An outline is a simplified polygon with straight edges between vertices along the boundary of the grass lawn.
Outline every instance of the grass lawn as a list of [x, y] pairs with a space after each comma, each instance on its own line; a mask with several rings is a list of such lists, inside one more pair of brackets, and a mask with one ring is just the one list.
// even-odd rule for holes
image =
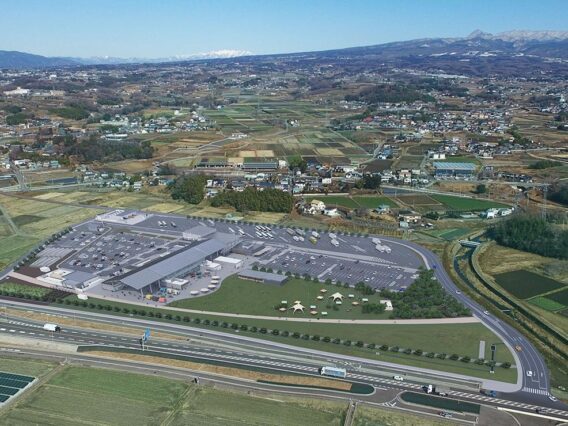
[[41, 377], [53, 369], [57, 364], [52, 362], [20, 358], [0, 357], [0, 371], [10, 373], [30, 376], [37, 377]]
[[[285, 316], [293, 318], [300, 317], [307, 317], [318, 318], [322, 315], [310, 315], [310, 306], [315, 305], [318, 312], [327, 311], [329, 318], [368, 319], [388, 318], [389, 313], [385, 312], [381, 314], [363, 314], [361, 306], [352, 306], [351, 302], [356, 301], [362, 305], [361, 298], [368, 298], [370, 303], [379, 303], [380, 297], [376, 294], [365, 296], [351, 288], [347, 289], [321, 283], [308, 282], [303, 279], [291, 278], [282, 286], [264, 284], [241, 279], [234, 275], [225, 279], [219, 289], [210, 295], [173, 302], [169, 306], [216, 312], [269, 316]], [[305, 313], [298, 313], [294, 314], [288, 308], [284, 313], [274, 308], [282, 301], [287, 301], [290, 308], [296, 300], [300, 300], [305, 308]], [[341, 306], [335, 305], [331, 302], [330, 295], [338, 291], [346, 297]], [[352, 294], [356, 297], [352, 299], [346, 298], [348, 294]], [[316, 296], [324, 296], [323, 300], [317, 300]], [[327, 290], [325, 294], [320, 292], [321, 288]]]
[[[555, 290], [561, 289], [565, 284], [526, 270], [517, 270], [494, 275], [496, 282], [507, 291], [517, 298], [526, 299]], [[555, 300], [551, 295], [546, 297], [550, 299]], [[557, 302], [562, 303], [559, 299]]]
[[312, 401], [308, 399], [298, 400], [292, 400], [276, 395], [270, 397], [257, 395], [246, 395], [242, 393], [200, 387], [186, 400], [182, 408], [177, 412], [172, 421], [172, 425], [205, 425], [209, 426], [224, 425], [276, 425], [280, 426], [342, 425], [347, 406], [345, 403], [336, 402]]
[[75, 425], [80, 423], [121, 425], [128, 424], [160, 424], [187, 390], [188, 386], [182, 382], [154, 377], [91, 368], [75, 367], [68, 367], [45, 383], [35, 392], [21, 400], [10, 410], [3, 415], [0, 423], [5, 425], [22, 424]]
[[20, 257], [25, 254], [40, 241], [38, 238], [16, 235], [11, 235], [11, 236], [0, 238], [0, 268], [3, 268]]
[[[308, 323], [267, 320], [256, 320], [218, 315], [193, 314], [149, 308], [145, 311], [161, 312], [163, 315], [172, 314], [173, 320], [150, 318], [155, 321], [183, 324], [194, 327], [223, 331], [228, 333], [238, 333], [230, 328], [203, 324], [205, 320], [231, 323], [244, 324], [250, 327], [273, 329], [290, 332], [290, 336], [286, 337], [249, 331], [237, 331], [242, 335], [303, 347], [307, 347], [329, 352], [353, 355], [390, 362], [452, 372], [497, 380], [512, 381], [516, 380], [516, 371], [512, 370], [497, 369], [495, 375], [489, 375], [486, 367], [447, 360], [433, 359], [400, 353], [386, 352], [376, 355], [377, 350], [316, 341], [292, 337], [292, 333], [326, 336], [354, 342], [360, 340], [366, 343], [374, 343], [378, 346], [385, 344], [402, 348], [421, 349], [426, 352], [443, 352], [449, 354], [456, 353], [474, 358], [478, 356], [479, 341], [483, 340], [489, 343], [499, 343], [500, 339], [480, 323], [466, 324], [408, 325], [399, 324], [383, 325], [340, 324], [312, 322]], [[496, 361], [501, 362], [514, 362], [512, 355], [508, 350], [497, 351]], [[101, 301], [101, 303], [122, 308], [139, 308], [125, 303]], [[199, 318], [202, 323], [175, 321], [177, 313], [182, 319], [185, 314], [193, 319]], [[64, 305], [65, 307], [89, 311], [99, 311], [94, 309]], [[131, 315], [123, 312], [112, 312], [112, 315], [127, 316]], [[490, 358], [489, 345], [487, 343], [485, 358]], [[73, 301], [74, 296], [68, 296]], [[89, 298], [97, 303], [95, 298]]]
[[458, 197], [447, 195], [431, 194], [430, 196], [437, 201], [447, 206], [448, 210], [461, 211], [479, 211], [486, 210], [490, 208], [505, 208], [510, 206], [489, 200], [485, 200], [469, 198]]

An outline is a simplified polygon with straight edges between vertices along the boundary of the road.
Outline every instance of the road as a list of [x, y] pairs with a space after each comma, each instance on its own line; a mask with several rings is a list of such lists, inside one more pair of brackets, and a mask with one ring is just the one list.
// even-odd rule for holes
[[[152, 330], [177, 335], [178, 339], [151, 338], [147, 345], [148, 350], [187, 357], [189, 361], [214, 361], [238, 367], [246, 366], [265, 369], [275, 372], [298, 373], [319, 376], [319, 367], [330, 364], [343, 365], [348, 371], [348, 380], [373, 385], [377, 391], [392, 390], [408, 390], [421, 392], [424, 384], [430, 382], [447, 383], [447, 373], [437, 372], [438, 377], [423, 378], [413, 367], [393, 366], [391, 371], [381, 363], [357, 357], [352, 357], [296, 347], [232, 334], [177, 325], [110, 316], [50, 307], [40, 307], [17, 302], [5, 302], [6, 305], [27, 306], [26, 310], [45, 312], [55, 312], [60, 311], [65, 315], [75, 315], [81, 319], [88, 318], [94, 321], [109, 322], [114, 325], [135, 325], [139, 327], [148, 323]], [[0, 309], [0, 334], [80, 345], [140, 349], [139, 336], [106, 331], [65, 326], [63, 332], [53, 334], [43, 330], [42, 323], [18, 318], [2, 317]], [[481, 394], [472, 388], [472, 384], [455, 380], [451, 386], [450, 396], [457, 399], [480, 403], [492, 406], [520, 410], [524, 412], [533, 412], [538, 408], [545, 411], [549, 414], [568, 419], [568, 412], [563, 403], [553, 403], [543, 395], [539, 403], [525, 401], [521, 393], [500, 393], [496, 399]], [[406, 380], [402, 382], [392, 380], [393, 372], [405, 376]]]
[[[427, 266], [435, 269], [435, 276], [444, 288], [457, 299], [471, 310], [474, 315], [480, 319], [482, 323], [490, 329], [503, 340], [516, 359], [518, 369], [521, 375], [522, 386], [521, 392], [527, 394], [527, 400], [543, 400], [548, 397], [550, 385], [548, 371], [543, 357], [523, 334], [511, 326], [490, 314], [486, 314], [485, 308], [473, 301], [459, 290], [443, 267], [440, 259], [432, 252], [417, 244], [405, 241], [402, 244], [415, 249], [422, 257]], [[523, 349], [519, 352], [514, 349], [517, 345]], [[532, 377], [528, 377], [528, 372], [532, 373]], [[383, 240], [391, 240], [384, 236]], [[394, 244], [398, 241], [390, 241]]]

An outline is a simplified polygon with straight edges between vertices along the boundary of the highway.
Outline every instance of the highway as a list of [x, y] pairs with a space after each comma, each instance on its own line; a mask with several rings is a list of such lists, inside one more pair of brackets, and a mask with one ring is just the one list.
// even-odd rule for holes
[[[149, 350], [186, 357], [191, 361], [212, 361], [229, 366], [262, 368], [274, 372], [319, 375], [319, 367], [330, 364], [343, 365], [348, 371], [348, 380], [373, 385], [377, 392], [397, 390], [422, 391], [422, 386], [431, 381], [444, 383], [444, 373], [440, 372], [439, 376], [431, 379], [423, 378], [411, 367], [395, 366], [397, 369], [388, 369], [374, 361], [296, 347], [237, 335], [182, 326], [151, 322], [79, 311], [75, 313], [77, 319], [88, 319], [95, 322], [106, 322], [116, 325], [134, 325], [138, 327], [148, 324], [152, 330], [177, 335], [175, 339], [151, 338], [146, 348]], [[51, 333], [42, 329], [43, 323], [15, 317], [2, 318], [0, 309], [0, 334], [66, 343], [82, 346], [121, 347], [133, 349], [141, 349], [138, 336], [107, 331], [65, 326], [61, 333]], [[481, 394], [466, 383], [457, 382], [451, 386], [449, 396], [457, 399], [534, 413], [537, 408], [548, 414], [568, 419], [568, 412], [563, 403], [554, 403], [543, 396], [539, 403], [525, 401], [521, 393], [499, 393], [496, 399]], [[15, 302], [1, 302], [7, 305], [26, 306], [26, 310], [42, 312], [58, 312], [69, 317], [73, 311], [51, 307], [41, 307]], [[393, 373], [405, 376], [406, 380], [402, 382], [392, 380]]]

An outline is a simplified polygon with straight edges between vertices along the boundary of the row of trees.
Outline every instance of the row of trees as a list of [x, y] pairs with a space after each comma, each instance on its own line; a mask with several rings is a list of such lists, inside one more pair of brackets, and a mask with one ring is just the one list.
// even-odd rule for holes
[[[420, 349], [401, 348], [395, 345], [391, 346], [386, 344], [380, 345], [373, 343], [367, 343], [359, 340], [355, 341], [329, 336], [323, 336], [278, 329], [270, 329], [266, 327], [250, 326], [246, 324], [241, 324], [217, 320], [208, 318], [204, 319], [197, 317], [182, 316], [178, 314], [157, 312], [140, 308], [121, 307], [117, 305], [110, 305], [76, 300], [62, 299], [58, 299], [57, 303], [92, 309], [111, 311], [127, 315], [131, 315], [188, 323], [192, 323], [199, 326], [216, 327], [227, 329], [238, 330], [244, 332], [264, 334], [269, 334], [273, 336], [290, 337], [296, 339], [307, 340], [359, 348], [363, 349], [387, 351], [431, 358], [446, 359], [456, 361], [461, 361], [467, 363], [474, 362], [480, 365], [496, 365], [496, 363], [482, 359], [472, 360], [472, 357], [455, 354], [449, 355], [445, 353], [431, 352], [426, 352]], [[507, 362], [500, 364], [504, 368], [510, 368], [511, 364]]]
[[86, 140], [82, 140], [64, 148], [65, 155], [75, 155], [88, 162], [93, 161], [119, 161], [127, 159], [144, 159], [151, 158], [154, 152], [154, 148], [149, 141], [107, 141], [98, 139], [94, 134]]
[[212, 207], [231, 206], [235, 208], [240, 212], [255, 211], [289, 213], [292, 209], [294, 204], [294, 199], [292, 195], [286, 192], [276, 189], [266, 189], [259, 192], [256, 188], [248, 187], [243, 192], [229, 191], [225, 191], [217, 195], [212, 199], [211, 203]]
[[568, 231], [564, 230], [540, 217], [526, 214], [524, 215], [518, 215], [495, 225], [490, 229], [490, 235], [501, 245], [537, 254], [548, 257], [563, 259], [568, 259]]

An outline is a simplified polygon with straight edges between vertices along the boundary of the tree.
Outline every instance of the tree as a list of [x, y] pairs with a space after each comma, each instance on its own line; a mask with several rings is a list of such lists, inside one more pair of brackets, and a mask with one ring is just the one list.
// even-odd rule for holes
[[291, 157], [290, 157], [288, 162], [290, 170], [299, 169], [303, 174], [307, 169], [307, 162], [300, 155], [296, 155]]
[[205, 193], [205, 185], [207, 180], [206, 176], [197, 174], [195, 175], [178, 177], [169, 187], [172, 199], [180, 199], [192, 204], [198, 204], [204, 199]]
[[478, 194], [485, 194], [487, 192], [487, 188], [485, 184], [478, 184], [476, 187], [476, 191], [474, 191]]

